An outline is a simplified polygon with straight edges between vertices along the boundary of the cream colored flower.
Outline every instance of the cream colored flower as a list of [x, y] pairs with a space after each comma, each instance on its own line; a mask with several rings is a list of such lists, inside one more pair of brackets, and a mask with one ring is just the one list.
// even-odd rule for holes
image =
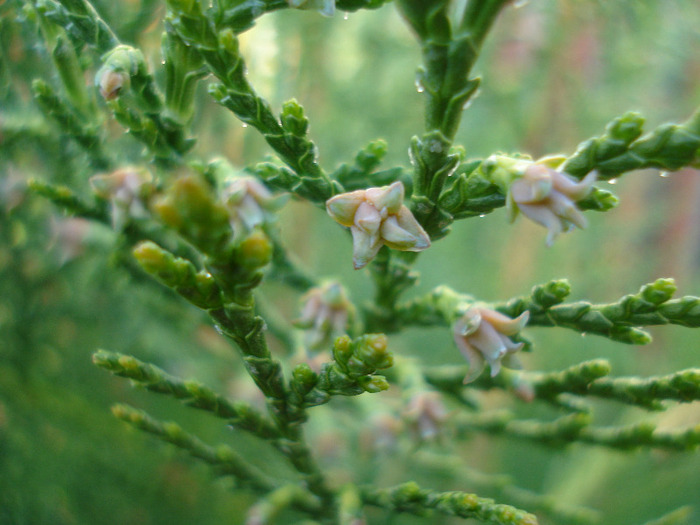
[[143, 169], [131, 167], [126, 167], [105, 175], [97, 175], [90, 178], [90, 183], [94, 191], [98, 196], [111, 201], [113, 227], [118, 230], [122, 228], [129, 218], [145, 218], [148, 214], [143, 199], [145, 190], [152, 181], [151, 173]]
[[429, 441], [438, 438], [443, 431], [443, 427], [448, 417], [448, 413], [440, 395], [436, 392], [432, 391], [422, 391], [413, 395], [409, 400], [402, 414], [405, 421], [407, 421], [409, 428], [418, 441]]
[[353, 262], [355, 269], [361, 269], [373, 259], [383, 245], [402, 251], [421, 251], [430, 247], [430, 238], [403, 202], [404, 196], [404, 188], [402, 182], [398, 181], [388, 186], [371, 188], [337, 195], [326, 202], [326, 207], [329, 215], [343, 226], [350, 227], [353, 237]]
[[346, 333], [348, 325], [354, 314], [354, 308], [341, 284], [334, 282], [329, 282], [322, 286], [311, 289], [302, 299], [303, 303], [303, 309], [300, 318], [293, 323], [298, 327], [306, 329], [305, 342], [310, 350], [330, 349], [335, 338]]
[[307, 9], [318, 10], [322, 15], [330, 17], [334, 15], [335, 11], [335, 0], [287, 0], [290, 7], [298, 9]]
[[532, 220], [548, 228], [546, 243], [549, 247], [562, 232], [568, 231], [575, 226], [584, 229], [587, 225], [586, 219], [575, 203], [586, 197], [590, 192], [597, 177], [597, 172], [593, 171], [580, 181], [576, 181], [569, 176], [543, 164], [535, 163], [525, 168], [523, 176], [513, 181], [508, 190], [506, 203], [511, 221], [515, 219], [519, 210]]
[[229, 212], [231, 226], [237, 236], [251, 232], [255, 227], [271, 220], [271, 213], [279, 207], [281, 203], [280, 198], [275, 196], [259, 181], [255, 178], [246, 176], [233, 178], [229, 180], [223, 191], [224, 201]]
[[515, 343], [510, 338], [520, 332], [528, 322], [530, 312], [526, 311], [516, 318], [512, 319], [493, 310], [472, 305], [455, 324], [453, 328], [453, 335], [455, 343], [469, 364], [469, 370], [467, 376], [463, 379], [465, 384], [473, 381], [485, 370], [486, 362], [490, 365], [492, 377], [498, 374], [502, 365], [508, 368], [520, 368], [520, 364], [514, 354], [523, 347], [524, 343]]

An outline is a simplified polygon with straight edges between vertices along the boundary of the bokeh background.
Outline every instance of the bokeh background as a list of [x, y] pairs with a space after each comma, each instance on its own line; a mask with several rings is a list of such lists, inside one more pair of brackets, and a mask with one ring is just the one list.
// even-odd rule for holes
[[[120, 240], [109, 228], [65, 217], [23, 188], [31, 176], [68, 184], [87, 194], [90, 171], [81, 152], [35, 107], [28, 87], [35, 76], [56, 82], [46, 51], [18, 1], [0, 0], [0, 467], [0, 524], [189, 524], [242, 523], [251, 498], [170, 447], [128, 429], [108, 412], [113, 401], [128, 401], [164, 419], [175, 419], [210, 442], [226, 441], [243, 450], [268, 453], [203, 415], [137, 390], [91, 366], [90, 354], [99, 347], [131, 354], [185, 377], [193, 377], [238, 397], [252, 397], [236, 356], [201, 314], [155, 284], [123, 269]], [[480, 95], [466, 111], [457, 140], [472, 158], [482, 158], [495, 152], [572, 153], [580, 141], [601, 133], [606, 123], [629, 109], [643, 112], [650, 128], [666, 121], [683, 121], [700, 103], [700, 7], [695, 2], [540, 0], [504, 10], [475, 69], [483, 80]], [[415, 295], [443, 283], [490, 302], [526, 294], [533, 285], [556, 278], [569, 277], [575, 298], [608, 303], [660, 277], [675, 277], [681, 293], [700, 296], [700, 176], [691, 170], [668, 174], [645, 170], [623, 176], [612, 189], [621, 197], [620, 207], [604, 215], [589, 212], [590, 228], [561, 237], [552, 248], [545, 248], [543, 231], [522, 219], [508, 226], [503, 210], [454, 224], [452, 233], [420, 257], [417, 267], [423, 277]], [[293, 96], [305, 107], [323, 167], [329, 170], [351, 159], [370, 139], [383, 138], [390, 144], [385, 166], [408, 165], [408, 139], [422, 132], [422, 97], [413, 84], [421, 53], [391, 3], [377, 10], [325, 18], [316, 13], [286, 10], [265, 17], [241, 39], [251, 81], [275, 109]], [[680, 506], [700, 502], [700, 456], [654, 452], [619, 453], [579, 445], [556, 451], [503, 438], [477, 436], [464, 444], [444, 446], [472, 468], [511, 475], [521, 487], [601, 510], [604, 524], [637, 525]], [[525, 358], [527, 369], [556, 370], [597, 356], [611, 360], [614, 375], [658, 375], [699, 365], [700, 335], [694, 331], [675, 326], [652, 329], [654, 343], [636, 348], [564, 330], [530, 329], [536, 350]], [[350, 241], [322, 211], [292, 200], [282, 212], [279, 224], [288, 247], [317, 275], [340, 277], [358, 304], [371, 298], [368, 273], [352, 271]], [[262, 139], [206, 96], [207, 79], [201, 83], [193, 129], [200, 157], [224, 156], [241, 168], [271, 153]], [[313, 414], [311, 434], [324, 461], [339, 480], [350, 476], [348, 461], [379, 474], [390, 485], [416, 476], [409, 463], [357, 452], [363, 428], [346, 432], [323, 406]], [[159, 79], [163, 6], [154, 0], [98, 1], [93, 3], [123, 41], [144, 48]], [[460, 363], [445, 330], [414, 330], [391, 338], [393, 351], [431, 364]], [[700, 423], [699, 404], [679, 405], [657, 415], [602, 402], [596, 405], [597, 424], [621, 424], [647, 418], [671, 429]], [[263, 295], [288, 321], [296, 317], [298, 295], [272, 282], [263, 286]], [[139, 157], [140, 146], [112, 121], [106, 121], [111, 147], [131, 163]], [[553, 418], [555, 412], [488, 393], [481, 398], [490, 407], [513, 407], [524, 417]], [[416, 481], [443, 490], [471, 490], [456, 478], [424, 471]], [[375, 513], [372, 523], [419, 523], [412, 518]], [[285, 468], [270, 454], [269, 469], [285, 476]], [[100, 62], [87, 51], [81, 57], [88, 66]]]

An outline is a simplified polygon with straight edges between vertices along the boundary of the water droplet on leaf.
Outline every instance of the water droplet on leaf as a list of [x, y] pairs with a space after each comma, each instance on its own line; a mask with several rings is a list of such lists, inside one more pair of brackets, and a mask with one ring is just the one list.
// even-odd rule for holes
[[346, 13], [344, 13], [343, 18], [344, 20], [348, 20], [349, 19], [349, 15], [346, 11]]
[[670, 173], [665, 171], [660, 171], [659, 174], [660, 177], [664, 178], [668, 178], [670, 175]]
[[422, 76], [420, 73], [416, 75], [415, 80], [415, 86], [418, 93], [422, 93], [425, 91], [425, 87], [422, 82]]
[[618, 180], [614, 178], [607, 181], [607, 182], [612, 185], [613, 185], [617, 184]]

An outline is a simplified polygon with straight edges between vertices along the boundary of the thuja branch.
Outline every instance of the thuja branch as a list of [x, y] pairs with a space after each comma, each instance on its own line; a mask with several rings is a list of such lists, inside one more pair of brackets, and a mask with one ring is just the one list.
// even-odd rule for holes
[[695, 450], [700, 444], [700, 425], [684, 430], [663, 431], [657, 429], [653, 423], [639, 423], [625, 426], [611, 427], [590, 427], [591, 415], [584, 413], [576, 413], [562, 417], [552, 422], [544, 422], [536, 420], [517, 420], [511, 413], [504, 411], [491, 413], [484, 413], [472, 415], [462, 414], [456, 419], [455, 424], [460, 434], [478, 431], [493, 434], [502, 434], [513, 438], [533, 441], [549, 446], [564, 446], [571, 443], [579, 442], [623, 450], [632, 450], [642, 448], [654, 448], [681, 451]]
[[319, 373], [314, 372], [307, 364], [298, 365], [294, 370], [290, 388], [290, 401], [299, 409], [301, 418], [305, 408], [328, 403], [333, 395], [354, 396], [366, 392], [375, 393], [388, 389], [389, 385], [384, 377], [375, 373], [379, 370], [389, 368], [393, 363], [393, 357], [387, 348], [387, 337], [383, 334], [366, 334], [353, 341], [347, 335], [337, 338], [333, 348], [333, 361], [323, 365]]
[[459, 24], [454, 24], [449, 15], [450, 2], [443, 0], [428, 2], [417, 0], [399, 0], [398, 6], [407, 22], [413, 30], [421, 43], [424, 65], [418, 72], [417, 83], [420, 91], [424, 91], [427, 98], [426, 105], [426, 127], [428, 131], [439, 130], [448, 140], [452, 140], [458, 128], [463, 107], [478, 87], [478, 80], [470, 80], [468, 76], [477, 58], [484, 39], [500, 10], [508, 2], [504, 0], [470, 1]]
[[700, 109], [682, 124], [663, 124], [642, 137], [644, 118], [637, 113], [630, 112], [610, 122], [602, 136], [590, 139], [580, 144], [577, 150], [562, 166], [563, 171], [580, 178], [592, 170], [597, 170], [601, 179], [612, 179], [626, 172], [646, 168], [656, 168], [672, 171], [697, 163], [700, 159]]
[[494, 497], [498, 500], [537, 512], [542, 517], [547, 516], [558, 524], [575, 525], [590, 525], [600, 522], [600, 516], [596, 511], [583, 507], [570, 507], [563, 503], [553, 496], [540, 494], [518, 487], [509, 475], [491, 475], [465, 467], [453, 458], [423, 451], [413, 455], [412, 459], [439, 476], [451, 475], [459, 480], [463, 480], [463, 484]]
[[416, 81], [418, 88], [426, 97], [425, 115], [426, 133], [420, 138], [414, 137], [411, 147], [411, 158], [414, 169], [413, 211], [419, 221], [433, 239], [444, 236], [452, 217], [438, 206], [438, 201], [447, 177], [455, 171], [459, 162], [458, 156], [450, 153], [450, 147], [458, 128], [465, 105], [476, 92], [479, 84], [479, 79], [469, 79], [470, 72], [479, 55], [482, 43], [506, 0], [482, 0], [469, 2], [459, 23], [454, 23], [450, 16], [450, 2], [443, 0], [428, 2], [416, 0], [399, 0], [398, 7], [420, 42], [424, 64], [418, 71]]
[[248, 509], [247, 515], [246, 524], [261, 524], [274, 523], [278, 515], [287, 508], [294, 507], [309, 512], [317, 514], [320, 509], [320, 504], [317, 498], [298, 485], [288, 484], [280, 487], [268, 493]]
[[33, 192], [47, 199], [58, 207], [71, 215], [93, 220], [106, 224], [110, 224], [110, 219], [108, 211], [105, 207], [92, 206], [86, 203], [71, 189], [65, 186], [59, 186], [37, 179], [31, 179], [28, 183], [28, 188]]
[[118, 39], [106, 22], [101, 18], [91, 3], [86, 0], [40, 0], [35, 3], [38, 9], [49, 19], [66, 30], [77, 46], [88, 45], [94, 47], [99, 54], [105, 53], [119, 43]]
[[247, 431], [263, 439], [271, 439], [279, 437], [279, 432], [272, 423], [254, 409], [248, 403], [240, 402], [232, 402], [203, 385], [194, 381], [184, 381], [167, 373], [154, 365], [142, 362], [131, 356], [101, 350], [93, 355], [93, 362], [98, 366], [108, 370], [118, 376], [128, 378], [134, 381], [137, 385], [142, 386], [151, 391], [172, 396], [182, 401], [189, 406], [210, 412], [220, 418], [225, 419], [233, 426]]
[[145, 412], [123, 404], [117, 404], [112, 409], [113, 414], [120, 419], [141, 430], [149, 433], [188, 452], [193, 456], [204, 461], [212, 466], [222, 475], [233, 475], [239, 482], [250, 486], [253, 490], [267, 492], [273, 489], [274, 483], [271, 479], [250, 464], [231, 448], [223, 445], [216, 448], [207, 445], [197, 438], [186, 432], [178, 425], [172, 422], [161, 422], [151, 417]]
[[410, 482], [390, 488], [378, 489], [366, 487], [361, 489], [361, 497], [365, 504], [381, 507], [392, 511], [423, 515], [427, 509], [432, 509], [441, 514], [466, 518], [474, 518], [486, 523], [502, 525], [535, 525], [539, 522], [535, 516], [527, 512], [508, 505], [497, 504], [493, 500], [462, 492], [438, 492], [420, 488], [415, 482]]
[[[493, 378], [483, 375], [468, 386], [480, 389], [488, 389], [497, 388], [516, 391], [524, 385], [533, 392], [535, 398], [557, 403], [560, 394], [568, 394], [612, 400], [652, 410], [662, 410], [666, 407], [662, 404], [663, 400], [686, 402], [700, 400], [700, 369], [689, 369], [662, 376], [654, 376], [646, 378], [632, 377], [607, 377], [612, 369], [607, 360], [597, 359], [575, 365], [561, 371], [551, 372], [515, 372], [503, 371]], [[427, 381], [438, 389], [448, 392], [457, 392], [465, 388], [462, 380], [466, 372], [465, 367], [443, 367], [425, 370], [425, 376]]]
[[[645, 344], [651, 342], [651, 336], [638, 326], [673, 324], [689, 327], [700, 327], [700, 297], [686, 296], [679, 299], [671, 299], [676, 290], [673, 279], [660, 279], [652, 283], [642, 286], [637, 294], [627, 295], [612, 304], [594, 304], [587, 302], [563, 303], [572, 290], [567, 280], [556, 280], [534, 287], [530, 296], [511, 299], [507, 302], [491, 305], [497, 310], [513, 319], [526, 311], [530, 312], [528, 326], [563, 327], [583, 333], [601, 335], [617, 341], [632, 344]], [[467, 305], [474, 302], [474, 298], [456, 292], [442, 285], [426, 295], [399, 305], [397, 310], [401, 323], [417, 325], [440, 325], [449, 326], [454, 320], [457, 313]]]
[[[625, 296], [615, 303], [607, 304], [594, 304], [582, 301], [568, 304], [542, 304], [536, 296], [536, 291], [531, 297], [514, 299], [505, 304], [496, 305], [496, 309], [508, 315], [514, 316], [526, 310], [530, 311], [530, 326], [559, 326], [569, 328], [580, 332], [601, 335], [617, 341], [632, 344], [645, 344], [651, 342], [651, 337], [647, 332], [635, 327], [669, 324], [676, 324], [688, 327], [700, 327], [700, 297], [686, 296], [679, 299], [670, 299], [677, 289], [673, 279], [660, 279], [652, 283], [644, 285], [637, 294]], [[556, 300], [563, 299], [567, 295], [565, 281], [555, 281], [561, 288]]]
[[256, 314], [253, 292], [262, 280], [262, 270], [272, 259], [272, 244], [260, 226], [238, 232], [232, 230], [229, 210], [217, 197], [213, 187], [202, 177], [186, 176], [174, 181], [166, 192], [154, 205], [155, 210], [165, 224], [171, 227], [200, 251], [204, 259], [205, 272], [197, 272], [191, 262], [173, 257], [153, 243], [136, 247], [135, 256], [145, 270], [208, 312], [222, 333], [233, 341], [241, 352], [245, 366], [253, 380], [266, 397], [271, 416], [281, 436], [274, 443], [304, 478], [310, 490], [322, 500], [324, 512], [329, 515], [334, 512], [333, 495], [304, 440], [300, 416], [285, 385], [279, 361], [273, 359], [266, 341], [264, 320]]
[[209, 91], [216, 101], [230, 110], [240, 119], [258, 130], [279, 156], [294, 172], [286, 174], [291, 178], [292, 187], [284, 188], [316, 201], [324, 201], [341, 190], [334, 186], [317, 163], [315, 145], [307, 138], [308, 122], [301, 107], [294, 101], [286, 102], [279, 120], [273, 113], [268, 103], [257, 94], [246, 78], [246, 68], [244, 60], [240, 53], [236, 32], [220, 20], [212, 20], [203, 12], [197, 2], [185, 2], [171, 0], [168, 4], [171, 10], [167, 20], [169, 31], [175, 32], [181, 40], [199, 52], [207, 66], [220, 82], [211, 85]]
[[33, 94], [42, 111], [53, 119], [86, 153], [93, 167], [98, 170], [105, 170], [113, 163], [103, 149], [102, 144], [103, 139], [95, 127], [86, 122], [56, 94], [52, 87], [41, 79], [35, 79], [32, 85]]

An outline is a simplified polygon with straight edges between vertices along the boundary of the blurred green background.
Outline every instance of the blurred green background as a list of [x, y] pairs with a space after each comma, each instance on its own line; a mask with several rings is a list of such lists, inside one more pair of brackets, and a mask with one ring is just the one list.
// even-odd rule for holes
[[[129, 353], [185, 377], [195, 377], [236, 397], [253, 398], [250, 385], [240, 380], [240, 361], [198, 312], [145, 278], [128, 273], [114, 252], [121, 240], [107, 228], [60, 216], [48, 203], [25, 192], [24, 184], [31, 176], [68, 184], [87, 195], [90, 171], [82, 153], [40, 114], [28, 89], [35, 76], [59, 85], [34, 25], [24, 17], [20, 1], [0, 0], [0, 456], [0, 524], [187, 524], [242, 523], [251, 498], [173, 449], [127, 428], [108, 413], [112, 402], [128, 401], [164, 419], [175, 419], [210, 443], [227, 440], [243, 450], [253, 446], [212, 420], [168, 400], [145, 394], [91, 366], [90, 355], [97, 347]], [[504, 10], [476, 68], [483, 79], [480, 95], [466, 112], [457, 140], [472, 158], [482, 158], [494, 152], [572, 153], [579, 142], [600, 132], [610, 119], [630, 109], [643, 112], [651, 128], [665, 121], [682, 121], [700, 104], [700, 7], [694, 2], [543, 0]], [[590, 228], [564, 236], [547, 250], [542, 229], [521, 219], [510, 227], [502, 211], [454, 224], [453, 233], [419, 258], [417, 268], [423, 277], [415, 295], [444, 283], [489, 302], [527, 293], [533, 285], [564, 276], [571, 280], [575, 298], [608, 303], [660, 277], [675, 277], [681, 293], [700, 295], [700, 177], [688, 170], [662, 177], [655, 171], [629, 173], [614, 186], [622, 205], [605, 215], [589, 213]], [[252, 83], [274, 108], [293, 96], [305, 107], [324, 168], [347, 162], [371, 139], [384, 138], [390, 144], [385, 166], [407, 165], [409, 137], [422, 133], [422, 98], [413, 84], [420, 50], [390, 3], [378, 10], [324, 18], [316, 13], [288, 10], [265, 17], [241, 39]], [[682, 505], [700, 502], [700, 459], [698, 455], [650, 452], [625, 454], [577, 445], [559, 452], [502, 438], [479, 436], [453, 450], [466, 464], [489, 473], [507, 473], [529, 490], [554, 494], [567, 503], [600, 509], [605, 524], [637, 525]], [[652, 329], [654, 343], [638, 349], [563, 330], [531, 329], [536, 351], [524, 358], [527, 369], [556, 370], [597, 356], [611, 360], [614, 375], [657, 375], [697, 365], [700, 339], [695, 332], [677, 326]], [[350, 241], [321, 210], [294, 200], [283, 210], [279, 224], [288, 247], [317, 275], [340, 277], [357, 303], [371, 299], [367, 271], [352, 271]], [[241, 168], [270, 154], [264, 140], [206, 97], [206, 80], [201, 85], [192, 133], [199, 139], [194, 152], [204, 158], [222, 154]], [[380, 480], [389, 485], [417, 476], [403, 460], [355, 456], [357, 433], [340, 434], [325, 407], [312, 414], [312, 436], [332, 472], [343, 480], [350, 460], [381, 471]], [[124, 42], [143, 47], [159, 80], [162, 5], [152, 0], [100, 1], [94, 4]], [[460, 363], [446, 331], [414, 329], [391, 339], [392, 351], [433, 364]], [[595, 406], [598, 425], [650, 419], [670, 428], [693, 426], [700, 421], [699, 404], [675, 406], [658, 415], [607, 403]], [[271, 282], [261, 290], [289, 321], [296, 316], [298, 295]], [[140, 146], [112, 121], [107, 122], [111, 144], [126, 162], [138, 162]], [[486, 407], [514, 406], [523, 417], [553, 418], [555, 412], [485, 393]], [[440, 490], [471, 490], [457, 480], [427, 472], [416, 480]], [[323, 449], [324, 439], [338, 439], [348, 450]], [[371, 515], [377, 523], [390, 523], [382, 512]], [[83, 52], [84, 62], [98, 64], [98, 57]], [[419, 523], [402, 515], [391, 523]]]

